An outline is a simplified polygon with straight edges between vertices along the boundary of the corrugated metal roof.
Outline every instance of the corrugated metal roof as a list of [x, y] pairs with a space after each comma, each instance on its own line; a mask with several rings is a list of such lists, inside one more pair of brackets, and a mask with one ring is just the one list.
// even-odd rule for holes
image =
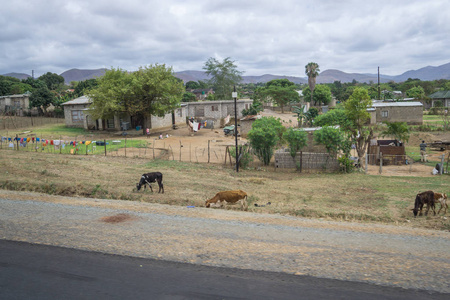
[[89, 97], [85, 96], [80, 96], [82, 97], [79, 97], [64, 103], [61, 105], [68, 105], [83, 104], [87, 104], [92, 102]]
[[409, 107], [418, 106], [422, 106], [424, 105], [420, 102], [390, 102], [388, 103], [374, 103], [373, 102], [372, 107]]
[[430, 98], [435, 99], [439, 99], [450, 98], [450, 90], [445, 90], [447, 91], [439, 91], [434, 93], [429, 96]]

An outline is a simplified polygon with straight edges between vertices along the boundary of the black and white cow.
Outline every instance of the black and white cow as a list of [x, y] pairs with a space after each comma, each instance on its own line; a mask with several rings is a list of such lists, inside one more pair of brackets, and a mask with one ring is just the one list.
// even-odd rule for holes
[[150, 173], [147, 173], [142, 175], [140, 181], [136, 185], [138, 191], [140, 190], [143, 185], [145, 190], [147, 184], [150, 188], [153, 193], [153, 191], [151, 184], [152, 183], [157, 182], [159, 186], [159, 194], [162, 190], [162, 193], [164, 193], [164, 189], [162, 181], [163, 177], [162, 173], [158, 172], [154, 172]]

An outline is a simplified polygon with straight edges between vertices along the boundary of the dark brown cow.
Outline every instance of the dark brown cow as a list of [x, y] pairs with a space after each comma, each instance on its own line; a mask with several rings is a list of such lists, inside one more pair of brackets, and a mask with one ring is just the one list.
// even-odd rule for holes
[[413, 211], [415, 218], [419, 212], [419, 216], [423, 215], [422, 214], [422, 210], [425, 203], [427, 205], [427, 209], [426, 210], [425, 215], [427, 215], [430, 208], [431, 207], [434, 213], [434, 215], [436, 215], [435, 208], [435, 199], [434, 192], [432, 191], [426, 191], [416, 195], [415, 203]]

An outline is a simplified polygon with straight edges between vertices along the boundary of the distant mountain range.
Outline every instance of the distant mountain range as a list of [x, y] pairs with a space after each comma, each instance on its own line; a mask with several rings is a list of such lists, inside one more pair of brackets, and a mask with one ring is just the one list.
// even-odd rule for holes
[[[384, 75], [380, 74], [380, 81], [383, 83], [391, 81], [398, 82], [406, 81], [409, 78], [417, 78], [423, 81], [428, 81], [442, 79], [450, 79], [450, 63], [448, 63], [437, 67], [429, 66], [416, 70], [410, 70], [400, 75], [394, 76]], [[317, 83], [332, 83], [335, 81], [339, 81], [343, 83], [355, 80], [359, 82], [364, 82], [368, 83], [372, 82], [376, 83], [378, 80], [377, 74], [346, 73], [338, 70], [329, 69], [320, 73], [316, 80]], [[107, 69], [102, 68], [100, 69], [87, 70], [79, 69], [70, 69], [60, 74], [65, 80], [67, 84], [73, 81], [80, 81], [103, 76]], [[307, 77], [301, 77], [285, 76], [265, 74], [260, 76], [243, 76], [243, 83], [265, 83], [274, 79], [287, 79], [293, 82], [302, 84], [307, 83]], [[186, 70], [188, 71], [175, 72], [175, 76], [185, 81], [183, 82], [205, 80], [209, 79], [208, 75], [202, 71]], [[31, 75], [20, 73], [9, 73], [3, 75], [21, 79], [25, 79]]]

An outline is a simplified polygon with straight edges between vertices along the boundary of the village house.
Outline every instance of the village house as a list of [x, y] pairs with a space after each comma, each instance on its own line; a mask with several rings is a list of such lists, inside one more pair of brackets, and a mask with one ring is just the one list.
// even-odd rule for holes
[[405, 122], [411, 125], [419, 125], [423, 124], [423, 104], [420, 102], [379, 102], [373, 101], [372, 107], [368, 109], [371, 117], [370, 124], [374, 124], [386, 122]]
[[[216, 101], [190, 102], [186, 103], [186, 113], [188, 117], [200, 118], [209, 119], [213, 119], [217, 120], [225, 118], [229, 115], [233, 118], [235, 114], [234, 109], [234, 100], [220, 100]], [[254, 100], [248, 99], [243, 99], [241, 100], [237, 100], [236, 107], [237, 105], [237, 117], [242, 119], [242, 110], [249, 109]]]
[[123, 113], [117, 113], [113, 118], [107, 119], [93, 119], [89, 113], [89, 107], [93, 101], [86, 96], [82, 96], [62, 104], [64, 108], [65, 124], [69, 127], [77, 127], [84, 128], [88, 130], [105, 130], [120, 131], [132, 129], [140, 130], [142, 128], [156, 129], [175, 125], [185, 123], [186, 116], [185, 112], [184, 104], [172, 113], [167, 113], [164, 117], [152, 116], [148, 119], [148, 124], [143, 124], [143, 121], [127, 114]]
[[24, 116], [31, 111], [29, 107], [30, 102], [29, 98], [31, 94], [28, 92], [24, 94], [9, 95], [7, 96], [0, 96], [0, 111], [5, 114], [11, 114], [19, 116]]
[[432, 104], [430, 105], [434, 108], [439, 100], [443, 107], [450, 107], [450, 90], [445, 90], [443, 91], [439, 91], [434, 93], [429, 96], [431, 99]]

